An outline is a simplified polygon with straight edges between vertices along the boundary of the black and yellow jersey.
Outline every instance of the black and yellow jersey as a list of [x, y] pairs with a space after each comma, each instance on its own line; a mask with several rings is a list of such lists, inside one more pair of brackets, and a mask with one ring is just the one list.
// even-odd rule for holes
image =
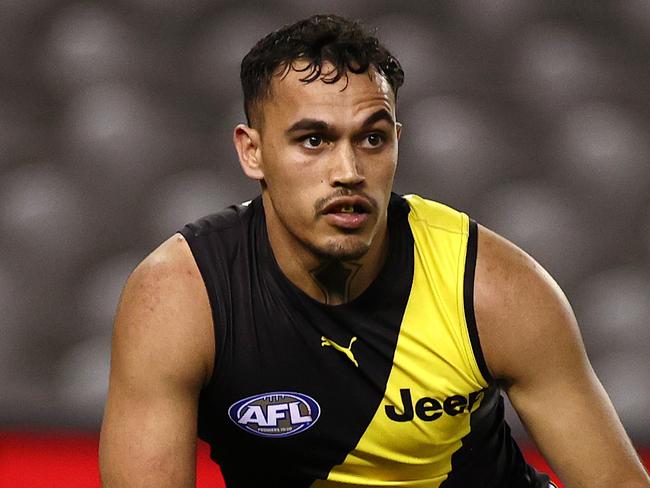
[[210, 444], [212, 458], [220, 464], [227, 487], [444, 487], [545, 487], [547, 478], [527, 466], [504, 420], [503, 398], [491, 379], [480, 348], [473, 310], [473, 287], [477, 245], [477, 226], [467, 215], [413, 195], [404, 197], [392, 194], [388, 216], [389, 253], [379, 275], [361, 295], [347, 303], [334, 306], [315, 301], [290, 282], [280, 270], [269, 244], [261, 198], [206, 217], [182, 228], [205, 283], [213, 312], [216, 352], [214, 372], [199, 401], [199, 436]]

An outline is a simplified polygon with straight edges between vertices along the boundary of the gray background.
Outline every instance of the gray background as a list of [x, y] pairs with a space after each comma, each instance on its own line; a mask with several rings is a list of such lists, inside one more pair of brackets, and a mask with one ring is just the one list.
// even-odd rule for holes
[[[183, 224], [209, 212], [254, 197], [259, 187], [241, 175], [231, 141], [232, 126], [243, 119], [238, 74], [240, 60], [258, 38], [279, 26], [317, 12], [334, 12], [361, 19], [379, 35], [401, 60], [407, 74], [397, 111], [404, 126], [396, 190], [437, 199], [463, 210], [530, 252], [554, 275], [574, 305], [592, 361], [635, 443], [650, 443], [650, 323], [650, 2], [646, 0], [596, 1], [469, 0], [459, 1], [302, 1], [128, 0], [114, 1], [0, 0], [0, 424], [5, 428], [98, 428], [106, 392], [112, 319], [122, 283], [137, 262]], [[548, 398], [549, 409], [562, 398]]]

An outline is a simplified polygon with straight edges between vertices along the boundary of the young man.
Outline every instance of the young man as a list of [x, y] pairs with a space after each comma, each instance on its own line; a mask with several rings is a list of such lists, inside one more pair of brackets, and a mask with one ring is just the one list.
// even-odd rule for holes
[[536, 262], [512, 244], [446, 206], [417, 197], [391, 194], [401, 126], [396, 120], [395, 102], [404, 75], [397, 61], [358, 25], [334, 16], [316, 16], [274, 32], [259, 42], [242, 62], [242, 80], [248, 124], [235, 127], [234, 140], [245, 175], [261, 182], [262, 195], [248, 204], [234, 206], [189, 225], [158, 248], [137, 267], [126, 284], [116, 319], [110, 385], [101, 439], [100, 458], [103, 486], [193, 487], [196, 435], [208, 441], [229, 487], [385, 486], [418, 487], [551, 487], [547, 477], [527, 466], [503, 419], [502, 387], [539, 447], [569, 487], [649, 487], [650, 482], [585, 355], [575, 319], [560, 289]]

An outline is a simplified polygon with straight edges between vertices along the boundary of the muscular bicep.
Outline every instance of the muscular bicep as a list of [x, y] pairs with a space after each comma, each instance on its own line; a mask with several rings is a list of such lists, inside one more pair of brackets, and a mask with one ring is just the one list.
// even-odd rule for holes
[[125, 286], [116, 317], [113, 338], [110, 381], [100, 443], [100, 464], [103, 487], [172, 487], [194, 486], [197, 402], [200, 389], [206, 379], [210, 368], [211, 346], [209, 309], [204, 287], [182, 242], [175, 237], [149, 256], [134, 272]]
[[535, 261], [511, 244], [482, 228], [479, 239], [475, 292], [477, 323], [486, 360], [494, 377], [501, 380], [514, 407], [530, 434], [568, 487], [627, 486], [644, 486], [648, 485], [625, 485], [625, 479], [644, 484], [644, 475], [640, 464], [608, 397], [593, 371], [586, 355], [576, 320], [566, 298], [555, 282]]

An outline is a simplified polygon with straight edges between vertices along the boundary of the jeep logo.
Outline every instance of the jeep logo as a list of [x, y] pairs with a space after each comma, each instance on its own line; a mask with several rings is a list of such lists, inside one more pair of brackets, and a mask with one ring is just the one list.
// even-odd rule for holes
[[476, 403], [484, 394], [484, 389], [470, 393], [467, 397], [460, 395], [455, 395], [448, 397], [441, 402], [431, 397], [425, 397], [418, 399], [414, 406], [410, 388], [400, 389], [401, 400], [402, 406], [398, 408], [401, 413], [398, 413], [398, 409], [393, 405], [385, 405], [385, 412], [389, 419], [398, 422], [404, 422], [414, 420], [414, 413], [420, 419], [424, 421], [432, 421], [438, 419], [445, 413], [451, 416], [455, 416], [464, 412], [471, 412], [473, 407]]

